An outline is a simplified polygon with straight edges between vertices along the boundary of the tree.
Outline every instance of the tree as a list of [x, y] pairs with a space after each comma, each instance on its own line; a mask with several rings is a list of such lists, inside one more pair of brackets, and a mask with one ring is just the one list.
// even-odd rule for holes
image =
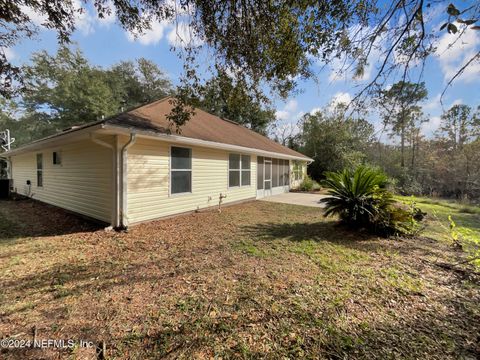
[[115, 95], [117, 103], [121, 105], [119, 109], [128, 109], [160, 99], [173, 93], [172, 84], [163, 71], [153, 62], [144, 58], [140, 58], [135, 61], [123, 61], [113, 66], [106, 71], [106, 79], [111, 89]]
[[[432, 6], [423, 0], [402, 1], [398, 0], [386, 4], [372, 0], [359, 0], [321, 1], [305, 0], [290, 2], [279, 1], [221, 0], [148, 1], [101, 0], [78, 2], [70, 0], [58, 2], [53, 7], [48, 0], [18, 0], [6, 2], [1, 9], [1, 20], [0, 49], [12, 47], [24, 38], [35, 36], [38, 28], [29, 14], [31, 10], [46, 18], [40, 26], [56, 30], [60, 42], [68, 42], [76, 24], [75, 18], [79, 12], [88, 11], [93, 6], [100, 17], [114, 14], [122, 28], [139, 35], [156, 22], [172, 22], [177, 26], [186, 26], [190, 31], [192, 40], [185, 39], [185, 48], [177, 51], [185, 66], [185, 75], [182, 79], [182, 86], [199, 90], [200, 84], [196, 69], [198, 54], [202, 49], [209, 49], [212, 71], [229, 71], [249, 85], [248, 90], [250, 94], [257, 94], [263, 91], [266, 84], [275, 92], [284, 97], [296, 89], [296, 76], [307, 78], [316, 76], [312, 65], [319, 62], [326, 64], [337, 58], [344, 58], [344, 69], [354, 68], [354, 75], [361, 75], [368, 64], [380, 58], [379, 70], [364, 90], [386, 83], [390, 75], [400, 68], [405, 80], [413, 63], [424, 61], [435, 49], [434, 42], [444, 31], [453, 34], [451, 43], [455, 42], [466, 33], [480, 28], [477, 24], [480, 7], [474, 5], [459, 9], [445, 1], [444, 23], [440, 31], [434, 26], [426, 27], [424, 13]], [[14, 80], [21, 81], [20, 71], [7, 60], [4, 53], [0, 52], [1, 93], [5, 95]], [[480, 58], [478, 51], [462, 66], [451, 80]], [[172, 121], [185, 119], [184, 114], [178, 112], [178, 119], [173, 115]]]
[[221, 74], [207, 81], [205, 85], [201, 87], [198, 98], [194, 102], [197, 106], [207, 111], [216, 115], [236, 122], [260, 133], [265, 134], [268, 126], [275, 121], [275, 113], [273, 109], [265, 104], [269, 105], [267, 98], [262, 98], [263, 102], [251, 96], [248, 92], [245, 84], [240, 81], [235, 81], [225, 73]]
[[43, 112], [47, 114], [57, 129], [65, 128], [70, 126], [97, 120], [104, 116], [111, 115], [118, 111], [118, 104], [111, 89], [105, 80], [104, 72], [100, 69], [92, 67], [87, 60], [79, 50], [72, 51], [67, 47], [61, 46], [55, 56], [49, 55], [45, 50], [34, 54], [32, 58], [32, 65], [24, 66], [25, 82], [25, 89], [22, 94], [23, 103], [28, 112], [35, 113]]
[[62, 45], [54, 56], [44, 51], [34, 54], [30, 65], [24, 67], [24, 89], [14, 101], [0, 98], [0, 129], [8, 128], [15, 134], [17, 146], [51, 134], [59, 130], [97, 120], [166, 96], [172, 92], [170, 81], [155, 63], [142, 58], [131, 62], [122, 62], [108, 69], [92, 66], [79, 50], [74, 50]]
[[476, 114], [472, 114], [472, 110], [468, 105], [458, 104], [453, 106], [441, 115], [441, 125], [437, 133], [438, 136], [446, 135], [449, 144], [453, 151], [462, 150], [464, 144], [471, 141], [476, 136], [480, 135], [480, 117]]
[[310, 175], [317, 180], [323, 178], [324, 171], [340, 171], [346, 168], [353, 168], [365, 162], [366, 158], [366, 149], [373, 139], [374, 127], [364, 119], [356, 119], [344, 116], [344, 113], [338, 112], [331, 114], [326, 111], [319, 111], [313, 114], [305, 114], [302, 120], [302, 129], [301, 136], [303, 144], [303, 152], [315, 160], [309, 167]]
[[382, 107], [383, 119], [384, 125], [390, 128], [392, 136], [400, 136], [401, 158], [401, 167], [405, 167], [405, 144], [407, 137], [408, 130], [415, 130], [417, 120], [421, 118], [421, 112], [420, 108], [417, 104], [421, 101], [427, 98], [428, 94], [424, 82], [416, 84], [408, 82], [400, 81], [391, 86], [388, 90], [380, 90], [377, 102]]

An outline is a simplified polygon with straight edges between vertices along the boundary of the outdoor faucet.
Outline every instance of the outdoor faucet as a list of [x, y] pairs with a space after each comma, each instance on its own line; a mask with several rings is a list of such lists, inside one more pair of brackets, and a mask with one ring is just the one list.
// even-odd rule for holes
[[221, 208], [222, 200], [228, 196], [225, 194], [220, 193], [219, 198], [219, 200], [218, 211], [221, 212]]

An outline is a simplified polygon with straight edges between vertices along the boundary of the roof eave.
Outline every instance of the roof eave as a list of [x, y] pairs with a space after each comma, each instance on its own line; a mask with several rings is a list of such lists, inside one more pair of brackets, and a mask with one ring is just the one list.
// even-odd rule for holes
[[50, 137], [33, 142], [20, 147], [0, 154], [0, 157], [6, 158], [23, 153], [29, 151], [44, 147], [44, 146], [60, 140], [65, 141], [70, 139], [76, 137], [105, 128], [103, 123], [97, 124], [99, 123], [78, 129], [73, 130], [65, 133], [60, 133], [55, 136]]
[[126, 134], [134, 133], [141, 137], [148, 138], [189, 145], [194, 145], [204, 147], [248, 153], [269, 157], [275, 157], [285, 159], [298, 160], [312, 162], [314, 160], [306, 156], [297, 156], [263, 150], [261, 149], [246, 147], [242, 146], [204, 140], [192, 138], [174, 134], [168, 134], [153, 132], [154, 131], [139, 130], [135, 128], [131, 128], [106, 124], [103, 127], [104, 130]]

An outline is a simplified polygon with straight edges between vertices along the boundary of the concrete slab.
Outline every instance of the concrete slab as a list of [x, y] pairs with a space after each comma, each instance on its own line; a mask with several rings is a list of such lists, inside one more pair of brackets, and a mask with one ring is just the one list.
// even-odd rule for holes
[[276, 195], [266, 197], [258, 200], [262, 201], [291, 204], [314, 207], [319, 207], [323, 208], [325, 206], [318, 201], [327, 196], [325, 195], [305, 193], [299, 193], [291, 192], [289, 193], [284, 193]]

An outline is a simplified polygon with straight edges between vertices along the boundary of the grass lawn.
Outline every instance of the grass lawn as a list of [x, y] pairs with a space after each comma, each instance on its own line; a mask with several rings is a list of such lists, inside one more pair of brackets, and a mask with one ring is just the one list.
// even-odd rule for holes
[[[407, 197], [397, 196], [397, 199], [407, 204], [413, 201], [419, 207], [428, 214], [428, 219], [423, 235], [448, 243], [453, 243], [453, 237], [457, 237], [464, 249], [472, 258], [476, 258], [480, 257], [480, 207], [458, 203], [458, 202], [440, 199], [434, 199], [423, 197]], [[480, 259], [472, 262], [480, 269]], [[453, 230], [450, 229], [451, 219], [455, 225]]]
[[[252, 202], [225, 208], [222, 213], [206, 212], [133, 226], [128, 233], [107, 232], [60, 210], [29, 201], [4, 202], [0, 203], [0, 338], [31, 339], [32, 327], [36, 326], [38, 339], [72, 339], [105, 342], [108, 359], [208, 358], [272, 358], [455, 359], [474, 359], [480, 357], [480, 277], [472, 269], [440, 266], [465, 260], [466, 254], [447, 243], [427, 238], [387, 240], [345, 230], [322, 217], [322, 209], [266, 202]], [[0, 359], [78, 358], [84, 359], [94, 355], [93, 350], [79, 348], [58, 350], [50, 349], [0, 350]], [[467, 214], [473, 226], [458, 220], [459, 226], [479, 231], [478, 214]], [[436, 225], [431, 221], [427, 231], [437, 237]]]

